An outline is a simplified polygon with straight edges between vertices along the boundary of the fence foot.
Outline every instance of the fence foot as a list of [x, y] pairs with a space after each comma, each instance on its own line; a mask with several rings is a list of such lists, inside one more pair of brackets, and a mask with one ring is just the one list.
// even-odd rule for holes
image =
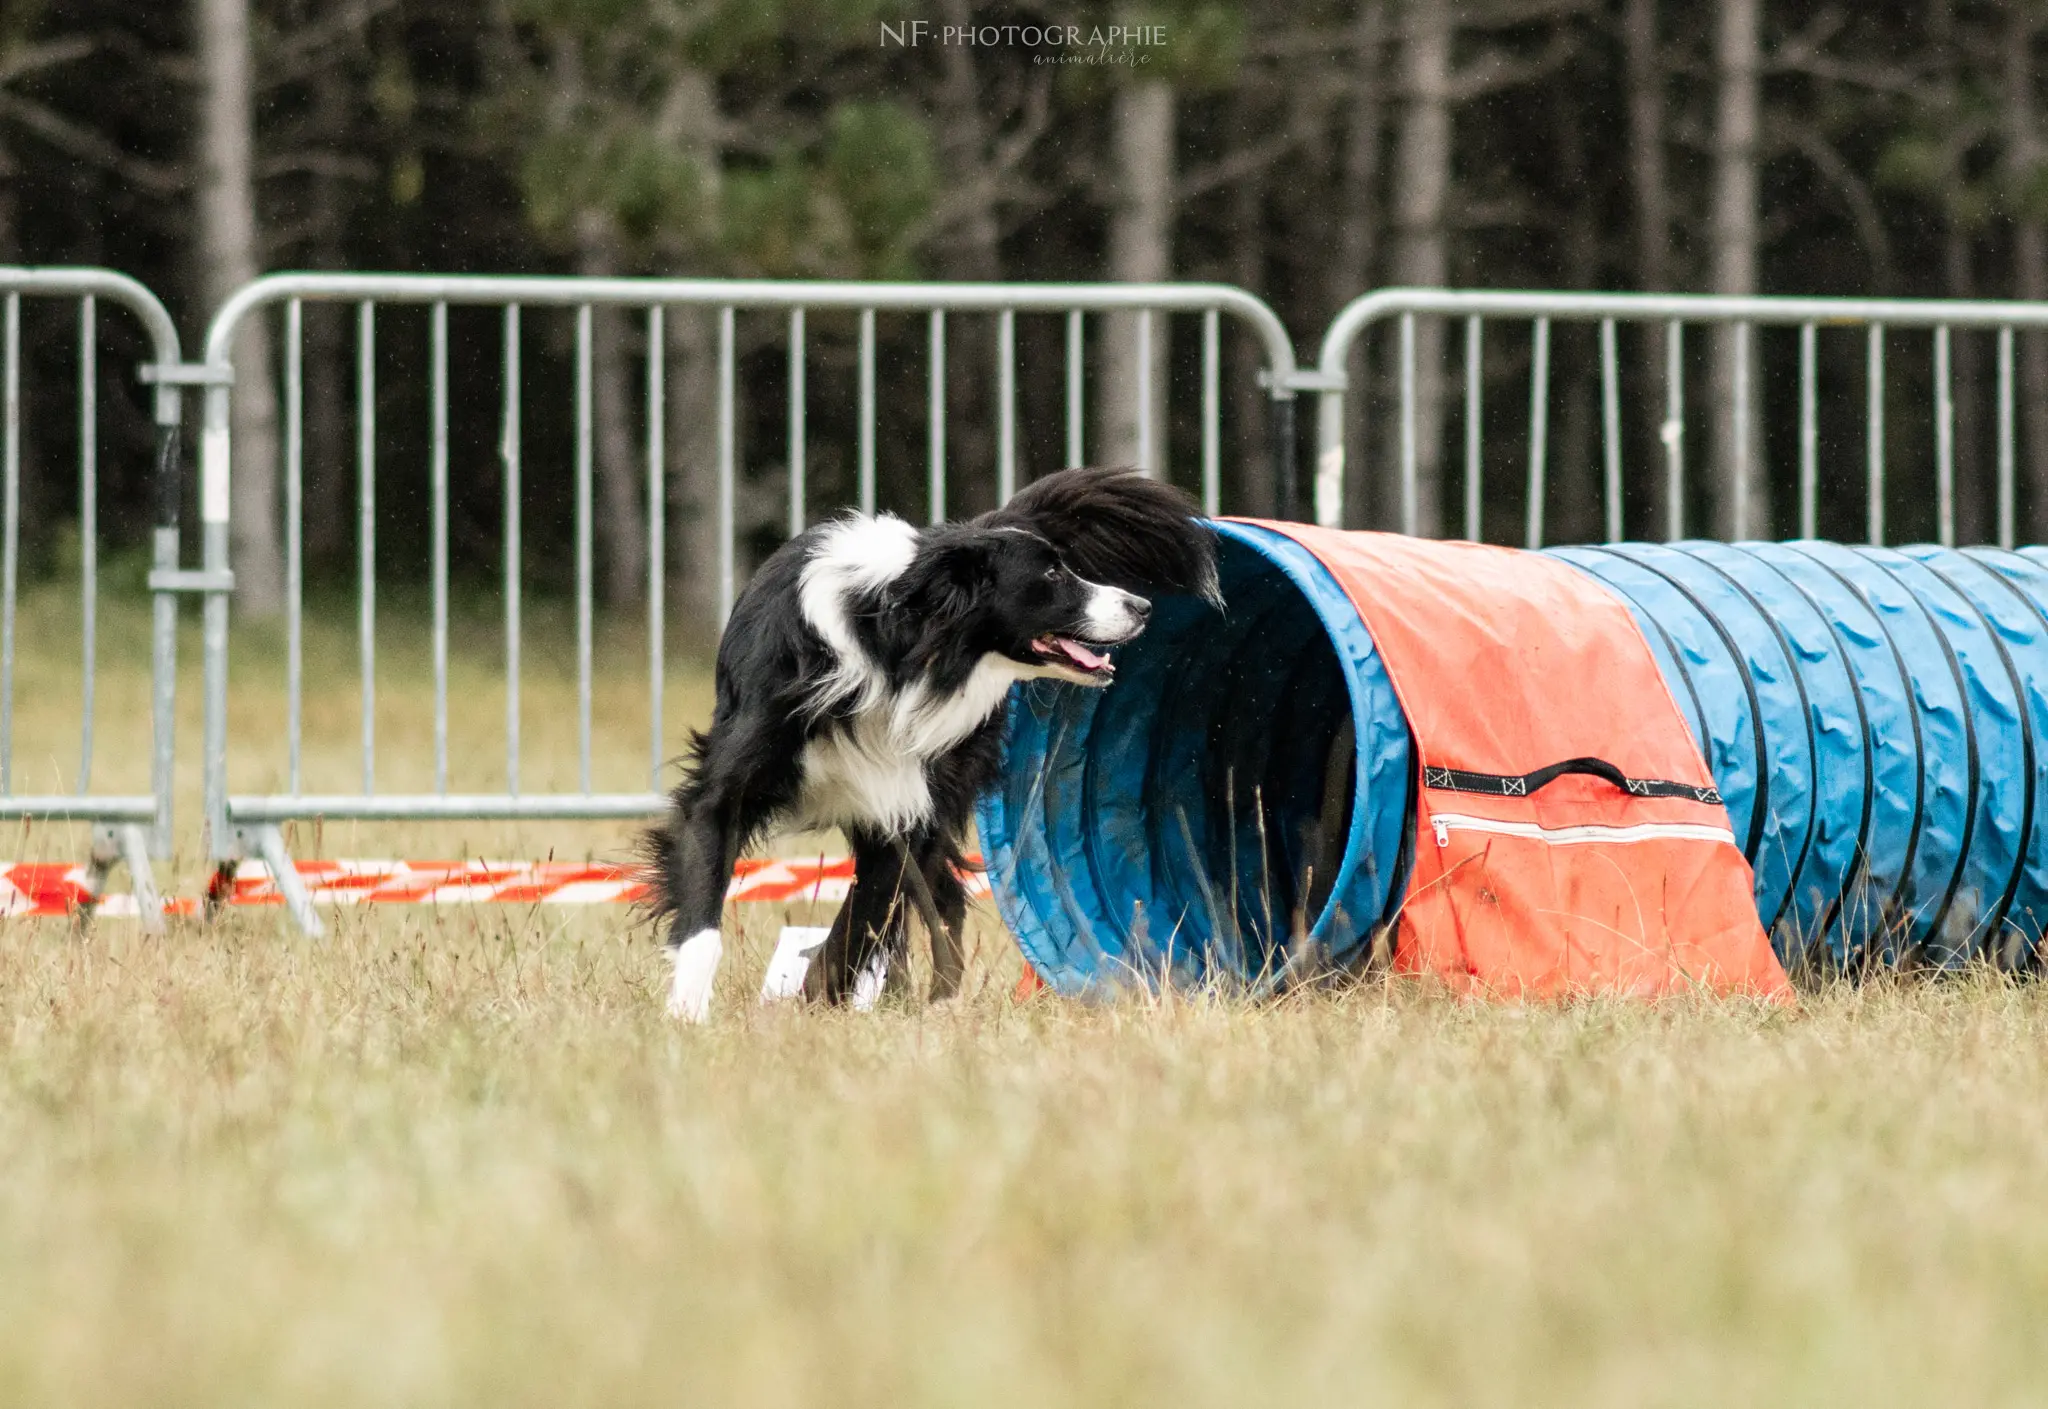
[[113, 868], [118, 864], [127, 866], [143, 933], [158, 935], [164, 931], [163, 902], [155, 882], [144, 829], [136, 824], [104, 825], [96, 829], [84, 884], [89, 900], [81, 915], [81, 923], [89, 928]]
[[301, 931], [309, 937], [317, 938], [325, 935], [326, 929], [288, 851], [280, 828], [275, 825], [264, 825], [253, 829], [253, 835], [245, 834], [245, 841], [253, 842], [255, 851], [270, 873], [273, 883], [283, 897], [288, 912]]
[[81, 930], [89, 930], [107, 886], [113, 868], [120, 859], [117, 841], [112, 827], [102, 826], [94, 829], [92, 846], [83, 884], [87, 899], [77, 912], [77, 921]]
[[138, 909], [141, 928], [145, 934], [159, 935], [164, 932], [164, 907], [161, 894], [155, 882], [144, 829], [139, 825], [130, 823], [116, 827], [116, 842], [121, 860], [127, 866]]

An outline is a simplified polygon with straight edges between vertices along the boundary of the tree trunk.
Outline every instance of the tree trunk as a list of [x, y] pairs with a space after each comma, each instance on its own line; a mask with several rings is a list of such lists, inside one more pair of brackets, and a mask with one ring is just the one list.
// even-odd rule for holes
[[[1351, 35], [1352, 54], [1342, 124], [1338, 247], [1330, 268], [1325, 303], [1331, 318], [1353, 299], [1371, 290], [1380, 224], [1378, 185], [1384, 109], [1381, 67], [1386, 11], [1385, 0], [1357, 0]], [[1356, 340], [1345, 368], [1351, 390], [1346, 395], [1343, 491], [1347, 522], [1366, 522], [1370, 489], [1365, 411], [1368, 400], [1366, 338]], [[1313, 415], [1314, 400], [1303, 401], [1304, 413]]]
[[[1665, 102], [1663, 70], [1658, 42], [1658, 0], [1627, 0], [1623, 20], [1628, 96], [1628, 132], [1630, 171], [1635, 218], [1635, 278], [1640, 291], [1663, 291], [1672, 287], [1671, 204], [1665, 147]], [[1647, 370], [1641, 399], [1652, 415], [1638, 419], [1661, 426], [1666, 399], [1664, 327], [1651, 323], [1637, 329], [1637, 365]], [[1635, 478], [1642, 498], [1655, 505], [1651, 520], [1659, 537], [1674, 537], [1667, 499], [1662, 491], [1662, 441], [1655, 435], [1640, 436], [1633, 448], [1646, 455]]]
[[[990, 175], [981, 85], [972, 47], [948, 44], [940, 49], [942, 68], [936, 96], [939, 168], [949, 191], [969, 193], [967, 210], [935, 240], [934, 255], [940, 276], [946, 280], [985, 281], [1001, 278], [1000, 229]], [[996, 337], [993, 316], [954, 316], [947, 323], [947, 495], [949, 516], [957, 518], [995, 506], [997, 482]], [[973, 16], [968, 0], [945, 0], [946, 23], [968, 26]], [[1027, 480], [1019, 437], [1017, 484]], [[1089, 445], [1087, 458], [1100, 462], [1099, 445]], [[1100, 382], [1088, 382], [1091, 394]]]
[[[305, 547], [308, 561], [329, 569], [341, 566], [353, 541], [351, 438], [347, 408], [349, 374], [347, 326], [350, 312], [345, 306], [310, 303], [305, 306], [304, 400]], [[313, 177], [312, 222], [316, 230], [312, 263], [319, 269], [345, 269], [349, 263], [344, 244], [349, 199], [340, 177], [323, 173]], [[351, 141], [349, 70], [338, 60], [323, 66], [314, 84], [315, 121], [323, 139], [341, 148]]]
[[[1759, 0], [1719, 0], [1716, 40], [1717, 93], [1711, 226], [1713, 290], [1725, 294], [1751, 294], [1757, 291], [1758, 231], [1758, 154], [1760, 67]], [[1722, 537], [1768, 537], [1772, 527], [1767, 475], [1762, 461], [1760, 347], [1752, 330], [1749, 351], [1746, 507], [1738, 524], [1738, 457], [1733, 429], [1736, 379], [1736, 328], [1718, 327], [1713, 337], [1711, 423], [1716, 452], [1711, 480], [1715, 532]]]
[[[1271, 398], [1256, 378], [1265, 365], [1261, 348], [1249, 336], [1225, 334], [1228, 374], [1225, 395], [1230, 409], [1231, 453], [1224, 467], [1225, 485], [1235, 485], [1236, 495], [1225, 500], [1229, 511], [1268, 518], [1277, 511], [1277, 486], [1274, 482], [1269, 429]], [[1246, 173], [1232, 188], [1230, 225], [1230, 278], [1240, 287], [1257, 290], [1266, 284], [1266, 174], [1262, 169]], [[1257, 113], [1254, 97], [1241, 86], [1231, 97], [1235, 130], [1245, 133], [1256, 131]]]
[[1664, 108], [1663, 77], [1658, 45], [1657, 0], [1627, 0], [1624, 16], [1628, 102], [1629, 165], [1636, 218], [1636, 276], [1641, 289], [1660, 292], [1670, 286], [1670, 201], [1664, 145]]
[[[1953, 454], [1956, 543], [1977, 544], [1984, 541], [1994, 466], [1984, 453], [1982, 333], [1967, 328], [1951, 331], [1951, 383], [1953, 414]], [[1944, 279], [1946, 295], [1954, 300], [1974, 298], [1972, 234], [1951, 214], [1944, 235]]]
[[687, 648], [707, 653], [716, 645], [718, 634], [720, 535], [717, 515], [718, 435], [717, 311], [679, 306], [666, 310], [666, 389], [670, 575], [672, 601], [678, 609], [676, 627]]
[[[591, 360], [594, 422], [594, 451], [597, 498], [596, 536], [603, 600], [615, 608], [643, 599], [647, 550], [642, 467], [636, 454], [630, 391], [631, 368], [624, 314], [614, 307], [593, 308]], [[583, 277], [614, 277], [620, 272], [616, 245], [606, 216], [586, 210], [577, 219], [577, 269]]]
[[[667, 347], [665, 367], [669, 582], [678, 636], [689, 648], [706, 654], [714, 648], [722, 623], [718, 620], [720, 536], [717, 514], [718, 436], [717, 312], [676, 306], [665, 312]], [[720, 119], [715, 86], [707, 73], [695, 69], [679, 72], [673, 80], [667, 136], [696, 160], [709, 208], [717, 210], [722, 167], [718, 138]]]
[[[2025, 513], [2021, 521], [2027, 526], [2026, 541], [2048, 542], [2048, 334], [2032, 331], [2021, 334], [2020, 397], [2023, 412]], [[2027, 302], [2048, 301], [2048, 225], [2036, 217], [2019, 222], [2015, 243], [2016, 295]]]
[[0, 264], [19, 263], [17, 186], [19, 175], [19, 166], [3, 139], [0, 139]]
[[[1453, 122], [1450, 87], [1453, 33], [1450, 6], [1436, 2], [1408, 7], [1402, 45], [1403, 110], [1395, 173], [1396, 279], [1405, 286], [1443, 287], [1449, 278], [1446, 215], [1453, 154]], [[1443, 371], [1445, 332], [1441, 318], [1417, 318], [1415, 345], [1416, 532], [1431, 537], [1441, 533], [1440, 486], [1444, 398]], [[1388, 429], [1389, 446], [1381, 502], [1388, 507], [1384, 522], [1399, 529], [1402, 494], [1398, 404]]]
[[[1170, 278], [1172, 258], [1173, 189], [1175, 178], [1175, 91], [1163, 81], [1130, 84], [1117, 90], [1112, 113], [1112, 154], [1118, 197], [1109, 222], [1109, 279], [1120, 282], [1157, 282]], [[1098, 398], [1100, 463], [1138, 466], [1162, 478], [1167, 478], [1166, 414], [1169, 320], [1164, 314], [1152, 314], [1147, 371], [1140, 370], [1140, 314], [1112, 314], [1107, 319]], [[1149, 399], [1149, 411], [1141, 415], [1141, 399]]]
[[[1597, 432], [1600, 389], [1592, 371], [1598, 366], [1597, 329], [1589, 325], [1564, 325], [1554, 328], [1556, 361], [1570, 369], [1563, 382], [1559, 431], [1546, 516], [1546, 539], [1566, 543], [1597, 541], [1604, 536], [1604, 480], [1602, 451]], [[1600, 245], [1599, 215], [1594, 205], [1581, 112], [1574, 94], [1559, 94], [1557, 114], [1558, 130], [1557, 161], [1565, 186], [1577, 194], [1564, 225], [1562, 278], [1567, 289], [1593, 289], [1598, 277]]]
[[[2015, 2], [2008, 7], [2012, 31], [2006, 43], [2004, 73], [2005, 160], [2008, 189], [2022, 202], [2016, 222], [2014, 254], [2016, 296], [2030, 302], [2048, 301], [2048, 225], [2036, 203], [2027, 200], [2026, 193], [2041, 168], [2045, 154], [2033, 89], [2035, 75], [2032, 51], [2037, 31], [2032, 5]], [[2027, 540], [2048, 542], [2048, 335], [2031, 331], [2020, 334], [2019, 398], [2022, 414]]]
[[[252, 34], [249, 0], [198, 0], [198, 29], [203, 92], [199, 139], [199, 257], [206, 306], [216, 308], [236, 289], [258, 276], [262, 262], [253, 168]], [[239, 375], [234, 389], [231, 560], [236, 576], [236, 602], [245, 613], [271, 617], [282, 611], [284, 570], [279, 521], [277, 409], [269, 325], [257, 315], [246, 320], [234, 353]]]

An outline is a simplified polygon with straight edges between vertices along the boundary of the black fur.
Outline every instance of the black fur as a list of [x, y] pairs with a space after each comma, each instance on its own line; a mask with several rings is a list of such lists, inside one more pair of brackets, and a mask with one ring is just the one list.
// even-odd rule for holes
[[[881, 683], [870, 697], [820, 694], [843, 663], [837, 650], [806, 618], [802, 596], [805, 571], [853, 520], [824, 525], [792, 540], [768, 559], [740, 594], [719, 646], [713, 724], [694, 738], [669, 816], [642, 837], [651, 908], [667, 925], [670, 946], [717, 925], [734, 864], [746, 848], [775, 826], [840, 824], [852, 844], [857, 879], [807, 977], [806, 996], [840, 1002], [879, 947], [887, 953], [892, 980], [902, 974], [909, 913], [922, 913], [934, 947], [934, 997], [950, 996], [960, 981], [959, 934], [965, 908], [962, 844], [977, 796], [997, 778], [1004, 725], [1000, 696], [977, 719], [964, 707], [952, 715], [964, 732], [933, 753], [895, 755], [900, 762], [918, 758], [930, 809], [907, 825], [856, 814], [876, 799], [820, 806], [818, 789], [806, 790], [807, 760], [837, 757], [830, 751], [917, 690], [926, 701], [958, 701], [986, 654], [1043, 669], [1051, 659], [1042, 643], [1054, 635], [1085, 643], [1098, 619], [1085, 611], [1116, 599], [1134, 636], [1150, 607], [1141, 597], [1164, 591], [1216, 598], [1215, 537], [1179, 492], [1127, 470], [1077, 469], [1044, 476], [989, 515], [916, 532], [908, 566], [881, 586], [836, 594], [866, 667]], [[1099, 672], [1061, 660], [1059, 666], [1106, 684]]]

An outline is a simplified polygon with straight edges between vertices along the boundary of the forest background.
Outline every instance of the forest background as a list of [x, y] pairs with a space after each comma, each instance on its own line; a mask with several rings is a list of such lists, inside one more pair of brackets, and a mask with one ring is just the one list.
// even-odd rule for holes
[[[226, 291], [278, 268], [973, 280], [1221, 279], [1269, 300], [1308, 357], [1330, 316], [1354, 295], [1384, 285], [2048, 298], [2048, 141], [2041, 117], [2046, 6], [2026, 0], [1827, 3], [1823, 0], [1304, 0], [985, 6], [938, 0], [0, 0], [0, 263], [109, 264], [163, 294], [192, 348]], [[305, 317], [306, 553], [315, 586], [352, 570], [356, 473], [354, 310], [312, 306]], [[607, 313], [595, 333], [600, 596], [624, 607], [646, 590], [639, 391], [644, 325]], [[24, 543], [29, 574], [59, 571], [77, 518], [71, 315], [24, 310]], [[712, 323], [679, 310], [668, 318], [672, 588], [700, 622], [711, 589]], [[380, 320], [379, 436], [380, 554], [416, 560], [424, 537], [424, 315]], [[452, 467], [457, 574], [490, 575], [501, 514], [494, 397], [461, 378], [495, 358], [494, 323], [458, 309]], [[533, 453], [527, 494], [536, 588], [567, 585], [569, 409], [567, 321], [538, 335], [526, 379]], [[242, 610], [261, 616], [281, 600], [276, 398], [270, 378], [246, 376], [237, 404], [237, 565]], [[1551, 428], [1553, 539], [1598, 535], [1599, 402], [1591, 328], [1560, 326]], [[742, 319], [742, 519], [753, 558], [784, 533], [780, 323]], [[1823, 532], [1860, 537], [1863, 378], [1861, 334], [1823, 337]], [[948, 387], [954, 510], [973, 511], [992, 496], [993, 330], [958, 319]], [[914, 512], [925, 478], [922, 322], [883, 326], [882, 500]], [[101, 525], [117, 545], [146, 536], [147, 406], [118, 366], [105, 373]], [[850, 498], [853, 324], [814, 319], [812, 503]], [[1977, 542], [1990, 532], [1992, 351], [1988, 334], [1957, 334], [1958, 537]], [[1796, 436], [1791, 335], [1760, 336], [1762, 427], [1750, 511], [1787, 534]], [[1232, 339], [1226, 365], [1225, 507], [1257, 514], [1275, 505], [1254, 350]], [[1387, 526], [1397, 503], [1386, 472], [1388, 358], [1367, 348], [1357, 361], [1346, 517], [1356, 526]], [[1727, 531], [1726, 349], [1702, 335], [1688, 375], [1698, 527]], [[1630, 533], [1661, 535], [1655, 474], [1662, 329], [1625, 344]], [[1059, 329], [1020, 328], [1023, 474], [1060, 463]], [[2020, 357], [2021, 531], [2048, 538], [2048, 348], [2023, 336]], [[1929, 356], [1917, 342], [1894, 355], [1893, 483], [1913, 505], [1931, 476]], [[1047, 62], [1048, 45], [937, 43], [941, 26], [1150, 26], [1143, 42], [1091, 46], [1101, 62]], [[1177, 331], [1163, 365], [1168, 473], [1193, 479], [1198, 339]], [[1136, 437], [1130, 379], [1100, 376], [1129, 333], [1104, 320], [1088, 458], [1127, 461]], [[1489, 406], [1526, 402], [1527, 335], [1506, 331], [1488, 342]], [[1425, 386], [1424, 474], [1456, 473], [1455, 408]], [[1488, 521], [1508, 530], [1520, 485], [1508, 471], [1489, 476]], [[1455, 331], [1425, 323], [1420, 344], [1426, 370], [1455, 354]], [[1456, 489], [1424, 493], [1424, 528], [1445, 531]], [[1527, 431], [1504, 421], [1487, 455], [1512, 467]], [[240, 346], [242, 365], [276, 366], [275, 329]], [[1931, 507], [1905, 507], [1899, 532], [1931, 533]], [[114, 352], [142, 347], [109, 320]]]

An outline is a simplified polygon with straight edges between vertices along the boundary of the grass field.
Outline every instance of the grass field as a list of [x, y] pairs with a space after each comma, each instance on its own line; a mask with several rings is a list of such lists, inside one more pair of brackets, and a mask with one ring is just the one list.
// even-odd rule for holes
[[[660, 958], [623, 912], [397, 908], [342, 914], [327, 943], [298, 941], [267, 911], [146, 941], [128, 924], [10, 923], [0, 940], [0, 1403], [75, 1404], [1403, 1404], [2038, 1403], [2048, 1385], [2048, 996], [1989, 980], [1822, 991], [1790, 1013], [1739, 1003], [1470, 1006], [1406, 984], [1255, 1007], [1204, 1000], [1010, 1004], [1002, 940], [984, 917], [972, 997], [943, 1011], [903, 1005], [870, 1016], [757, 1009], [746, 1002], [781, 911], [749, 908], [715, 1024], [697, 1031], [662, 1020]], [[24, 631], [22, 734], [61, 768], [76, 722], [61, 609], [38, 599]], [[623, 828], [499, 834], [453, 829], [323, 838], [330, 854], [617, 853]], [[599, 696], [604, 769], [623, 779], [645, 764], [645, 727], [629, 665], [609, 666]], [[416, 634], [386, 652], [392, 780], [421, 765]], [[488, 640], [467, 632], [457, 668], [478, 771], [501, 746]], [[355, 727], [346, 632], [316, 633], [313, 673], [322, 726]], [[255, 669], [242, 774], [260, 774], [280, 737]], [[134, 620], [108, 623], [109, 702], [140, 690], [123, 646]], [[551, 663], [528, 684], [540, 728], [558, 724], [563, 672]], [[104, 732], [110, 777], [135, 769], [143, 738]], [[61, 852], [64, 829], [43, 829], [13, 848]], [[678, 674], [678, 721], [703, 691]], [[353, 759], [319, 743], [321, 769]]]

